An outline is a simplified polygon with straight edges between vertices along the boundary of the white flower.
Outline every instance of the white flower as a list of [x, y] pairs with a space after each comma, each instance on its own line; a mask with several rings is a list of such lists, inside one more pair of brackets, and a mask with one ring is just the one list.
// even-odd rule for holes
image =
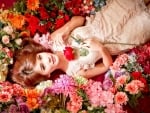
[[43, 81], [39, 83], [36, 87], [37, 90], [41, 92], [43, 92], [45, 88], [53, 86], [52, 85], [52, 81], [50, 80], [46, 80], [48, 81]]
[[9, 37], [10, 38], [8, 35], [4, 35], [3, 37], [2, 35], [2, 41], [4, 44], [8, 44], [10, 41]]
[[15, 41], [17, 45], [21, 45], [22, 41], [22, 39], [20, 38], [16, 39]]
[[13, 33], [13, 29], [12, 26], [6, 26], [3, 28], [3, 32], [4, 30], [7, 34], [11, 35]]

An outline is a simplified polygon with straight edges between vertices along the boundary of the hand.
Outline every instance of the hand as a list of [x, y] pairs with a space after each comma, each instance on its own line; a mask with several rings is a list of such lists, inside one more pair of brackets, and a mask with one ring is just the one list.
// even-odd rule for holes
[[77, 75], [82, 76], [86, 76], [86, 70], [84, 69], [82, 69], [78, 71], [77, 74]]

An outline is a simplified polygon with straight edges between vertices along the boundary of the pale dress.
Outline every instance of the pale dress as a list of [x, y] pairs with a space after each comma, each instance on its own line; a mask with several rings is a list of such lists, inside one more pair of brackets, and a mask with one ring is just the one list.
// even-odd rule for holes
[[132, 48], [138, 45], [143, 44], [148, 41], [150, 40], [150, 12], [148, 8], [145, 5], [143, 0], [107, 0], [107, 5], [103, 7], [101, 11], [97, 12], [94, 18], [89, 18], [88, 17], [86, 26], [80, 27], [76, 29], [72, 32], [72, 36], [77, 37], [84, 38], [88, 38], [95, 37], [99, 39], [101, 43], [102, 43], [110, 50], [111, 54], [117, 54], [121, 52]]
[[[104, 44], [104, 46], [108, 48], [108, 49], [111, 53], [116, 55], [123, 51], [125, 51], [134, 47], [138, 45], [146, 43], [150, 38], [150, 15], [147, 8], [142, 0], [107, 0], [107, 5], [103, 7], [101, 11], [97, 12], [94, 18], [92, 17], [87, 18], [87, 21], [85, 26], [79, 27], [74, 30], [71, 34], [74, 38], [79, 38], [83, 39], [90, 38], [98, 38], [100, 42]], [[72, 76], [82, 69], [86, 69], [93, 68], [98, 60], [102, 58], [99, 52], [90, 48], [86, 48], [89, 52], [90, 53], [86, 56], [80, 56], [76, 59], [69, 62], [68, 68], [66, 72], [67, 74]], [[50, 48], [54, 51], [62, 51], [63, 53], [63, 50], [66, 45], [64, 42], [60, 44], [56, 42], [50, 41]], [[70, 46], [71, 46], [78, 50], [83, 45], [78, 45], [73, 38], [69, 38], [68, 42]]]

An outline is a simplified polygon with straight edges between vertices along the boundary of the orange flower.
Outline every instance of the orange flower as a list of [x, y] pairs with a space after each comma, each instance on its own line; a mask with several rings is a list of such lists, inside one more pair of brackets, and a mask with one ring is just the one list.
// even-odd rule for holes
[[39, 0], [27, 0], [27, 8], [30, 10], [35, 10], [39, 8]]
[[13, 13], [9, 13], [7, 17], [8, 17], [8, 21], [10, 21], [11, 25], [17, 29], [21, 29], [22, 27], [25, 23], [25, 17], [22, 15], [15, 13], [17, 14]]
[[39, 106], [38, 100], [40, 95], [37, 90], [33, 89], [26, 89], [25, 93], [26, 91], [27, 102], [26, 100], [27, 106], [28, 106], [30, 110], [38, 108]]

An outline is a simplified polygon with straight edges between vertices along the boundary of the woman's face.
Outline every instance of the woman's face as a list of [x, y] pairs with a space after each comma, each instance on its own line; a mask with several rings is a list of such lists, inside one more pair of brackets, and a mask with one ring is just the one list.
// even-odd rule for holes
[[36, 64], [34, 70], [39, 73], [43, 75], [48, 75], [46, 76], [50, 75], [50, 73], [54, 71], [56, 69], [57, 69], [59, 61], [59, 59], [57, 55], [51, 53], [45, 52], [40, 52], [42, 53], [38, 53], [36, 56]]

